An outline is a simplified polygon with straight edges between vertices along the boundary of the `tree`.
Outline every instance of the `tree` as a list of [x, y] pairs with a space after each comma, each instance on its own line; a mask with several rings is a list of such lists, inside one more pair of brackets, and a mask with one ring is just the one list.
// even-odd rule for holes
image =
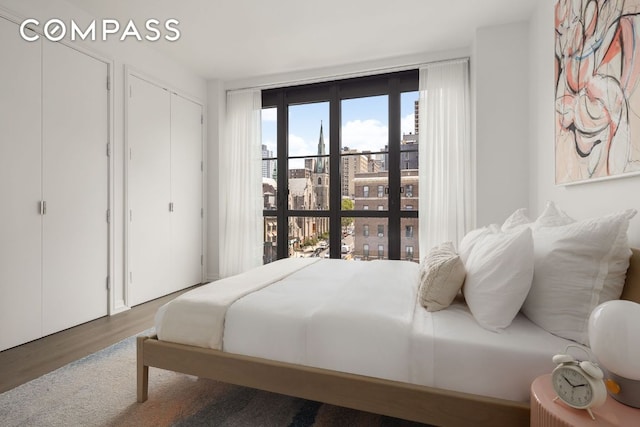
[[[343, 198], [341, 203], [341, 207], [343, 211], [348, 210], [354, 210], [354, 202], [352, 199], [348, 198]], [[354, 221], [354, 217], [342, 217], [341, 222], [341, 226], [342, 224], [343, 231], [346, 231], [346, 228], [352, 225]]]

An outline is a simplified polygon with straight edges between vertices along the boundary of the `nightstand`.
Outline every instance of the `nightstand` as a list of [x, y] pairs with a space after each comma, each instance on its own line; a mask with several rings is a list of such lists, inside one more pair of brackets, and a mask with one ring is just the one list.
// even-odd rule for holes
[[592, 410], [596, 419], [594, 422], [586, 411], [569, 407], [561, 401], [552, 401], [556, 396], [551, 384], [551, 374], [546, 374], [535, 379], [531, 386], [530, 400], [531, 404], [531, 427], [585, 427], [596, 426], [635, 427], [640, 426], [640, 410], [621, 404], [609, 396], [603, 405]]

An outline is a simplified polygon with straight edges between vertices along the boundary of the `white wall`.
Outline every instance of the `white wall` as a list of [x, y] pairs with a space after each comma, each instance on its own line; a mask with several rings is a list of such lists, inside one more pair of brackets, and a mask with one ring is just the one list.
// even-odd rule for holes
[[[124, 66], [127, 65], [183, 94], [201, 101], [206, 107], [207, 87], [206, 80], [194, 74], [154, 49], [151, 42], [119, 42], [116, 38], [105, 42], [78, 41], [78, 46], [113, 62], [112, 86], [113, 98], [113, 145], [114, 167], [113, 185], [114, 203], [112, 207], [114, 225], [113, 258], [114, 256], [112, 282], [115, 304], [118, 309], [123, 309], [124, 293], [124, 271], [125, 251], [124, 228], [125, 187], [124, 176]], [[81, 23], [90, 21], [95, 18], [62, 0], [0, 0], [0, 13], [14, 19], [34, 18], [44, 22], [51, 18], [57, 18], [67, 22], [73, 19]]]
[[527, 53], [528, 35], [528, 24], [524, 22], [477, 29], [473, 48], [472, 65], [472, 88], [475, 116], [473, 121], [476, 165], [476, 206], [477, 210], [476, 225], [483, 226], [492, 223], [500, 223], [516, 209], [528, 206], [528, 186], [529, 174], [528, 151], [528, 57]]
[[[593, 217], [630, 208], [640, 209], [640, 176], [630, 177], [570, 186], [556, 186], [554, 175], [554, 16], [554, 2], [546, 0], [537, 4], [535, 12], [530, 23], [530, 32], [529, 59], [531, 68], [529, 93], [531, 117], [529, 126], [530, 140], [530, 158], [531, 180], [529, 188], [530, 199], [529, 204], [532, 213], [540, 213], [547, 200], [552, 200], [572, 217], [581, 219]], [[629, 232], [630, 243], [636, 247], [640, 246], [640, 214], [631, 221]]]

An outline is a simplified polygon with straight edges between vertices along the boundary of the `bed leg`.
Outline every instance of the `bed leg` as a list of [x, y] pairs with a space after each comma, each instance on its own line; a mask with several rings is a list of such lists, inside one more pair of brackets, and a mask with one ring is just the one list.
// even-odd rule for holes
[[146, 401], [148, 397], [148, 379], [149, 367], [144, 364], [143, 352], [144, 342], [149, 337], [143, 336], [139, 336], [137, 339], [137, 401], [141, 403]]

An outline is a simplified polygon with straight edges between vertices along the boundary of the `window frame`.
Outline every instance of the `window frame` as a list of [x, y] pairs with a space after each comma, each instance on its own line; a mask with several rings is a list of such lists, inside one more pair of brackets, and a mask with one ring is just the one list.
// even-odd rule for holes
[[[278, 230], [288, 230], [288, 222], [290, 217], [306, 217], [329, 218], [329, 241], [331, 258], [341, 259], [341, 221], [343, 217], [361, 218], [370, 217], [387, 219], [387, 259], [402, 259], [401, 248], [401, 218], [418, 218], [418, 210], [404, 210], [401, 205], [402, 190], [401, 177], [401, 93], [418, 91], [419, 71], [415, 69], [402, 71], [354, 78], [262, 90], [262, 108], [277, 108], [277, 149], [275, 155], [278, 190], [275, 210], [264, 211], [262, 216], [272, 216], [276, 213]], [[384, 209], [375, 211], [366, 209], [341, 211], [342, 184], [341, 115], [341, 104], [343, 100], [387, 94], [388, 100], [388, 180], [384, 196], [387, 202]], [[329, 140], [329, 210], [291, 210], [288, 205], [288, 163], [290, 159], [288, 152], [288, 107], [294, 105], [329, 101], [329, 128], [325, 135]], [[277, 234], [277, 259], [288, 257], [288, 233], [282, 232]]]

